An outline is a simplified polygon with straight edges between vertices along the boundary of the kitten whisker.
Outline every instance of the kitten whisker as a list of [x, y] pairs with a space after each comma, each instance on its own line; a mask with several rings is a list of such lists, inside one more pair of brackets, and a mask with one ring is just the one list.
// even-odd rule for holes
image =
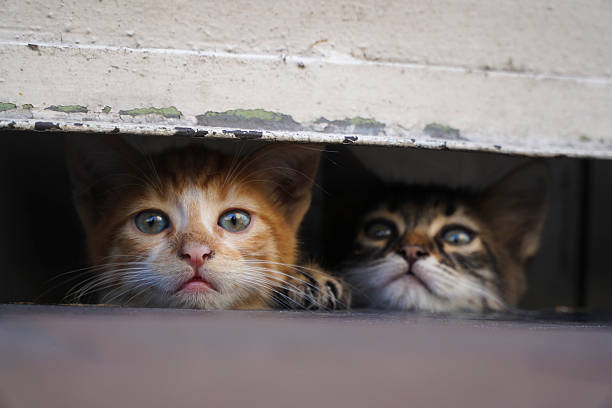
[[[286, 290], [299, 296], [306, 296], [310, 303], [314, 304], [320, 308], [325, 307], [323, 305], [310, 295], [302, 290], [291, 283], [281, 278], [273, 275], [279, 271], [267, 268], [255, 268], [251, 267], [250, 269], [254, 271], [260, 272], [264, 272], [263, 276], [274, 283], [275, 287], [279, 287]], [[323, 293], [321, 288], [313, 285], [311, 283], [301, 279], [299, 279], [291, 275], [285, 275], [290, 278], [298, 281], [305, 284], [313, 290], [317, 292]], [[343, 302], [338, 299], [338, 303], [345, 306]], [[270, 272], [269, 276], [266, 272]]]
[[[69, 283], [75, 280], [82, 278], [83, 275], [87, 275], [106, 268], [114, 264], [105, 264], [103, 265], [99, 265], [82, 268], [61, 273], [57, 275], [46, 280], [45, 283], [46, 285], [50, 283], [59, 279], [59, 282], [50, 287], [49, 287], [35, 298], [35, 301], [37, 301], [44, 296], [55, 289], [61, 286]], [[122, 265], [125, 263], [118, 263], [115, 265]], [[64, 279], [67, 275], [71, 275], [68, 278]]]
[[[116, 300], [121, 299], [128, 294], [137, 290], [142, 287], [144, 288], [135, 294], [128, 299], [121, 303], [125, 305], [130, 305], [131, 300], [132, 300], [139, 294], [151, 289], [152, 285], [150, 280], [145, 279], [140, 281], [132, 282], [128, 285], [122, 282], [123, 291], [120, 292], [111, 297], [107, 297], [112, 294], [112, 291], [103, 297], [103, 303], [108, 303], [112, 304]], [[116, 291], [118, 291], [122, 288], [117, 288]]]
[[268, 272], [281, 275], [305, 284], [311, 288], [317, 290], [319, 290], [319, 288], [315, 286], [307, 280], [298, 278], [297, 276], [285, 273], [275, 269], [267, 268], [259, 268], [260, 271], [264, 272]]
[[[270, 283], [267, 287], [270, 291], [279, 296], [294, 303], [298, 308], [302, 308], [304, 306], [294, 299], [287, 295], [281, 292], [280, 290], [285, 290], [289, 293], [293, 293], [299, 297], [306, 296], [309, 302], [310, 303], [319, 307], [319, 308], [323, 308], [323, 305], [316, 301], [316, 299], [291, 285], [287, 286], [285, 282], [279, 281], [275, 281], [271, 286]], [[291, 307], [291, 305], [283, 302], [286, 307]], [[282, 283], [279, 287], [278, 283]]]
[[[257, 280], [246, 278], [247, 279], [242, 279], [246, 282], [251, 284], [258, 285], [284, 298], [285, 299], [295, 303], [296, 306], [300, 307], [301, 305], [300, 303], [276, 289], [277, 287], [264, 282], [261, 282]], [[289, 305], [286, 306], [289, 307]]]
[[132, 275], [137, 275], [147, 270], [142, 267], [133, 267], [131, 268], [113, 269], [105, 271], [101, 274], [89, 278], [84, 281], [80, 282], [69, 290], [66, 297], [74, 299], [78, 301], [83, 297], [91, 293], [106, 289], [108, 285], [112, 286], [116, 284], [122, 284], [119, 278], [128, 278]]
[[505, 304], [500, 297], [491, 291], [484, 287], [478, 283], [473, 281], [468, 277], [462, 277], [459, 279], [453, 279], [446, 275], [442, 274], [438, 274], [435, 278], [439, 280], [448, 283], [450, 288], [456, 291], [457, 286], [463, 286], [468, 290], [476, 294], [486, 298], [498, 304], [503, 307]]

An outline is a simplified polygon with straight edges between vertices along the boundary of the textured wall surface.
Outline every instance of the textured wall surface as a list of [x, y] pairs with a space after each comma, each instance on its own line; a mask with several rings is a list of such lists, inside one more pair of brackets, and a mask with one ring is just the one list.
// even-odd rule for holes
[[[232, 0], [223, 3], [189, 0], [178, 2], [41, 1], [4, 0], [1, 6], [0, 38], [0, 126], [7, 127], [49, 129], [104, 131], [113, 130], [171, 135], [199, 130], [209, 136], [378, 144], [549, 155], [612, 157], [612, 2], [530, 0], [495, 2], [469, 0], [428, 3], [357, 0], [338, 2], [285, 2], [274, 4], [261, 0], [246, 3]], [[236, 135], [235, 129], [255, 131]]]

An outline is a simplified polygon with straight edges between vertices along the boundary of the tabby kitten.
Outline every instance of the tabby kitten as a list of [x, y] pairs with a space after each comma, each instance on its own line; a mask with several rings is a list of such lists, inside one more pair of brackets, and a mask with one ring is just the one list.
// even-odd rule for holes
[[85, 231], [93, 275], [73, 291], [77, 298], [90, 293], [99, 293], [99, 302], [135, 306], [170, 307], [213, 309], [259, 309], [273, 307], [332, 309], [344, 306], [347, 294], [339, 281], [313, 266], [298, 266], [297, 231], [311, 201], [311, 190], [321, 151], [315, 146], [276, 144], [265, 146], [247, 157], [230, 156], [193, 145], [148, 156], [142, 154], [118, 137], [79, 136], [68, 139], [67, 154], [75, 192], [75, 203]]
[[547, 169], [541, 164], [533, 164], [519, 169], [480, 193], [460, 192], [440, 187], [414, 187], [398, 185], [388, 187], [382, 198], [362, 218], [350, 256], [345, 260], [343, 268], [347, 282], [353, 286], [354, 305], [379, 308], [410, 309], [440, 312], [463, 310], [475, 311], [500, 310], [516, 305], [525, 288], [525, 264], [536, 253], [547, 209]]

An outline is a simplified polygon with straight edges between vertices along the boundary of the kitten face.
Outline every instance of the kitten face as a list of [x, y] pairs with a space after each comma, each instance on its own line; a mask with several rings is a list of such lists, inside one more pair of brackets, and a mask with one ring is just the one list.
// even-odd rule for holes
[[319, 149], [299, 146], [276, 145], [265, 148], [246, 158], [239, 159], [192, 146], [145, 159], [134, 153], [115, 162], [108, 155], [103, 162], [111, 168], [84, 176], [90, 169], [72, 169], [76, 185], [87, 183], [75, 200], [84, 224], [96, 276], [81, 288], [82, 293], [100, 291], [102, 302], [128, 305], [216, 309], [269, 307], [274, 291], [294, 273], [297, 230], [310, 201], [310, 188], [318, 162]]
[[459, 194], [444, 189], [397, 186], [390, 189], [389, 194], [374, 208], [362, 217], [352, 253], [345, 263], [346, 280], [355, 288], [354, 297], [359, 306], [437, 311], [470, 310], [474, 311], [499, 310], [516, 303], [525, 286], [524, 279], [524, 263], [536, 252], [546, 210], [546, 185], [535, 182], [538, 187], [532, 191], [526, 184], [527, 190], [515, 187], [524, 176], [515, 175], [480, 195]]
[[[289, 246], [282, 247], [283, 237], [295, 232], [281, 219], [274, 219], [275, 210], [246, 184], [235, 183], [222, 187], [223, 177], [212, 176], [204, 180], [177, 185], [170, 180], [162, 180], [160, 189], [149, 190], [131, 198], [116, 217], [118, 222], [112, 234], [113, 238], [109, 248], [109, 262], [120, 264], [126, 258], [138, 260], [127, 274], [118, 274], [124, 288], [131, 287], [130, 293], [154, 304], [203, 308], [228, 308], [247, 300], [254, 301], [261, 288], [256, 284], [244, 284], [251, 281], [265, 283], [257, 270], [269, 265], [265, 261], [293, 263], [294, 240], [289, 236]], [[158, 233], [143, 232], [137, 227], [138, 216], [143, 213], [149, 217], [162, 217], [167, 225]], [[232, 216], [238, 226], [241, 222], [237, 215], [248, 218], [244, 230], [232, 230], [222, 225], [232, 226]], [[109, 302], [115, 294], [110, 290], [105, 299]], [[155, 223], [153, 219], [144, 221], [143, 225]], [[230, 223], [222, 224], [228, 217]], [[269, 239], [274, 235], [279, 239]]]
[[360, 289], [361, 301], [372, 306], [407, 309], [421, 309], [435, 311], [458, 309], [479, 310], [483, 308], [500, 309], [504, 304], [501, 295], [499, 272], [496, 268], [495, 259], [483, 237], [481, 225], [465, 205], [445, 205], [434, 200], [421, 203], [404, 202], [398, 205], [392, 202], [385, 202], [364, 217], [351, 261], [358, 265], [351, 268], [347, 276], [348, 280]]

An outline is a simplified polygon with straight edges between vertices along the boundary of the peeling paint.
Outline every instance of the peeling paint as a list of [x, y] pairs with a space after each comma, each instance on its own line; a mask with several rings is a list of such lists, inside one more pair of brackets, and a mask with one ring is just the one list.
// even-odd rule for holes
[[[472, 151], [491, 152], [532, 157], [568, 157], [612, 160], [612, 143], [592, 137], [592, 142], [578, 142], [579, 134], [573, 143], [538, 145], [526, 145], [509, 139], [502, 145], [491, 144], [491, 142], [464, 138], [460, 140], [445, 140], [432, 138], [419, 131], [415, 138], [410, 133], [396, 133], [393, 127], [388, 126], [383, 134], [361, 137], [351, 134], [325, 133], [307, 129], [296, 131], [282, 131], [262, 130], [260, 140], [276, 142], [339, 144], [351, 142], [356, 145], [367, 146], [381, 146], [426, 149], [441, 149], [461, 151]], [[122, 121], [118, 123], [92, 120], [82, 124], [64, 120], [57, 123], [37, 121], [31, 118], [0, 118], [0, 129], [37, 130], [60, 130], [64, 132], [83, 132], [84, 128], [89, 132], [104, 134], [115, 132], [132, 134], [170, 136], [175, 135], [182, 130], [157, 123], [132, 123], [128, 121]], [[227, 128], [204, 127], [192, 126], [184, 121], [184, 127], [212, 139], [226, 139], [238, 137]], [[246, 135], [260, 136], [258, 130], [256, 134], [247, 131]]]
[[175, 127], [174, 129], [176, 130], [175, 135], [180, 136], [192, 136], [196, 133], [194, 129], [189, 127]]
[[235, 137], [243, 140], [247, 140], [258, 139], [263, 137], [263, 132], [261, 131], [256, 131], [248, 130], [250, 131], [238, 130], [224, 130], [223, 133], [230, 134], [234, 134]]
[[6, 102], [0, 102], [0, 112], [14, 109], [18, 106], [14, 104]]
[[104, 108], [102, 110], [103, 113], [110, 113], [111, 109], [111, 107], [107, 105], [108, 106], [104, 106]]
[[288, 130], [298, 130], [303, 127], [290, 116], [280, 113], [258, 109], [236, 109], [223, 112], [217, 112], [209, 111], [204, 114], [196, 116], [197, 125], [223, 127], [228, 126], [251, 129]]
[[202, 137], [207, 135], [209, 131], [201, 130], [197, 130], [190, 127], [176, 127], [174, 128], [176, 132], [174, 134], [178, 136], [185, 136]]
[[376, 135], [381, 134], [384, 130], [385, 124], [370, 118], [365, 118], [357, 116], [359, 117], [347, 118], [340, 120], [335, 120], [331, 121], [323, 117], [317, 119], [314, 123], [314, 130], [317, 131], [335, 133], [355, 133], [365, 135]]
[[460, 130], [448, 126], [437, 123], [431, 123], [426, 125], [424, 129], [424, 133], [430, 136], [437, 138], [456, 140], [460, 140], [463, 139], [460, 134]]
[[346, 134], [377, 135], [384, 133], [385, 124], [370, 118], [356, 117], [330, 121], [322, 116], [313, 123], [305, 124], [301, 124], [295, 121], [290, 115], [259, 109], [237, 109], [221, 112], [208, 111], [204, 114], [196, 116], [198, 126], [233, 127], [244, 129], [287, 130], [295, 131], [300, 130], [304, 131], [323, 132]]
[[33, 106], [32, 104], [23, 104], [22, 107], [23, 109], [30, 110], [34, 107]]
[[60, 112], [67, 113], [87, 113], [88, 111], [87, 107], [80, 105], [52, 105], [45, 109], [48, 110]]
[[34, 129], [34, 130], [39, 131], [44, 131], [53, 130], [58, 129], [56, 130], [61, 130], [59, 124], [50, 122], [35, 122]]
[[180, 118], [182, 114], [175, 106], [169, 106], [171, 107], [159, 108], [154, 107], [144, 108], [136, 108], [128, 110], [120, 110], [119, 113], [121, 115], [138, 116], [140, 115], [157, 114], [167, 118]]

